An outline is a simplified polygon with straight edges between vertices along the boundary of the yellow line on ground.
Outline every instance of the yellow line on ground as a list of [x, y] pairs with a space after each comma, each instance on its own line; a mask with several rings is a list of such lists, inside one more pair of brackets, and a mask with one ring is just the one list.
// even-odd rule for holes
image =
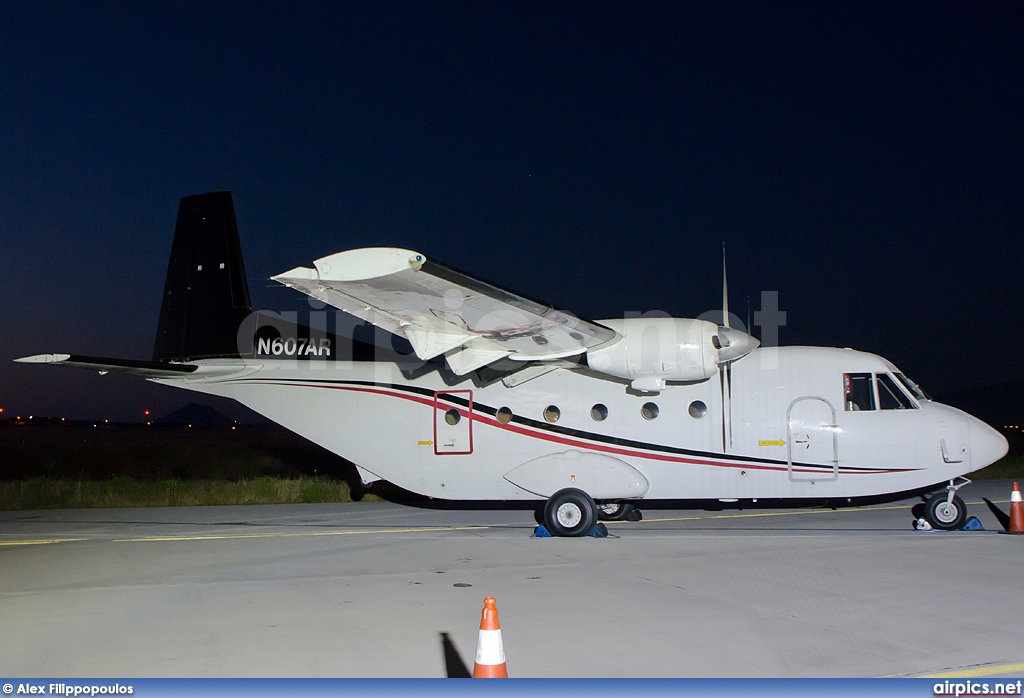
[[[685, 517], [664, 517], [650, 518], [646, 517], [639, 523], [648, 522], [686, 521], [745, 518], [771, 517], [782, 516], [822, 514], [830, 513], [909, 509], [913, 505], [892, 505], [884, 506], [839, 507], [835, 510], [828, 508], [819, 508], [783, 511], [768, 511], [727, 514], [708, 514]], [[992, 500], [994, 504], [1009, 503], [1009, 500]], [[971, 505], [979, 505], [984, 503], [980, 501], [972, 502], [965, 503]], [[607, 523], [631, 523], [626, 521], [606, 522]]]
[[[831, 509], [824, 509], [816, 508], [793, 511], [782, 511], [724, 514], [709, 514], [684, 517], [670, 517], [644, 518], [641, 523], [646, 522], [685, 521], [749, 518], [771, 517], [836, 513]], [[854, 511], [864, 511], [884, 509], [894, 509], [909, 508], [904, 506], [893, 506], [889, 507], [853, 508], [841, 508], [842, 513]], [[629, 523], [627, 522], [605, 522], [609, 523]]]
[[33, 540], [22, 540], [0, 541], [0, 546], [10, 546], [33, 545], [53, 544], [57, 543], [89, 540], [86, 538], [72, 538], [68, 539], [55, 539]]
[[1024, 672], [1024, 662], [1008, 664], [983, 666], [926, 674], [917, 675], [917, 678], [967, 678], [993, 676], [997, 674], [1018, 674]]
[[447, 526], [443, 527], [426, 527], [395, 529], [375, 529], [332, 531], [280, 532], [271, 532], [247, 534], [219, 534], [184, 536], [162, 536], [116, 539], [112, 542], [147, 542], [170, 541], [219, 540], [272, 538], [291, 537], [311, 537], [397, 533], [407, 533], [476, 530], [490, 528], [494, 526]]

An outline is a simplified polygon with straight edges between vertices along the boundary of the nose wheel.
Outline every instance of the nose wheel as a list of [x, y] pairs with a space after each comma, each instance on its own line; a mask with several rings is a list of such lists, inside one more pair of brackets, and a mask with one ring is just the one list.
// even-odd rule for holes
[[925, 503], [923, 517], [934, 529], [943, 530], [956, 530], [964, 527], [967, 521], [967, 510], [964, 501], [956, 494], [957, 490], [971, 481], [965, 478], [959, 478], [964, 481], [958, 484], [951, 480], [945, 493], [938, 493], [930, 497]]

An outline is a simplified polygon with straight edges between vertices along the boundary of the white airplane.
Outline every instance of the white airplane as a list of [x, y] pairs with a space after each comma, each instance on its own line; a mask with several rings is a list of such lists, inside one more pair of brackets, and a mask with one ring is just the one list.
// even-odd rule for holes
[[277, 275], [275, 280], [407, 340], [414, 356], [378, 349], [251, 311], [230, 192], [185, 197], [181, 202], [153, 361], [131, 361], [60, 354], [33, 355], [17, 361], [132, 373], [160, 383], [233, 399], [354, 463], [365, 484], [383, 479], [415, 493], [446, 500], [532, 501], [543, 507], [543, 523], [556, 536], [586, 536], [597, 520], [638, 519], [643, 501], [679, 499], [682, 506], [847, 506], [939, 491], [927, 500], [923, 515], [934, 528], [951, 529], [964, 525], [967, 509], [956, 491], [970, 481], [962, 476], [997, 461], [1009, 450], [1005, 437], [973, 416], [931, 400], [895, 366], [880, 356], [848, 349], [809, 347], [764, 347], [743, 331], [703, 320], [639, 317], [588, 322], [450, 269], [414, 251], [394, 248], [353, 249]]

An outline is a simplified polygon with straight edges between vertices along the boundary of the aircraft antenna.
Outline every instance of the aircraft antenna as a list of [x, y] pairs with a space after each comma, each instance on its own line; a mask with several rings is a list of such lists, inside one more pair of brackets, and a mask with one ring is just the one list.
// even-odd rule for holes
[[728, 288], [726, 270], [726, 250], [725, 243], [723, 240], [722, 247], [723, 286], [722, 294], [723, 314], [723, 327], [728, 328], [730, 327], [728, 298]]

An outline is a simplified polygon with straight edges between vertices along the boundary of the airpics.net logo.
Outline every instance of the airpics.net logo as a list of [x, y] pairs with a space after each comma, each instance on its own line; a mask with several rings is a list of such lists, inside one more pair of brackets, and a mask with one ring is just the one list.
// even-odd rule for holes
[[955, 682], [947, 680], [933, 685], [933, 695], [954, 698], [984, 696], [1021, 696], [1024, 680], [1020, 680], [1008, 682], [977, 682], [967, 681]]

